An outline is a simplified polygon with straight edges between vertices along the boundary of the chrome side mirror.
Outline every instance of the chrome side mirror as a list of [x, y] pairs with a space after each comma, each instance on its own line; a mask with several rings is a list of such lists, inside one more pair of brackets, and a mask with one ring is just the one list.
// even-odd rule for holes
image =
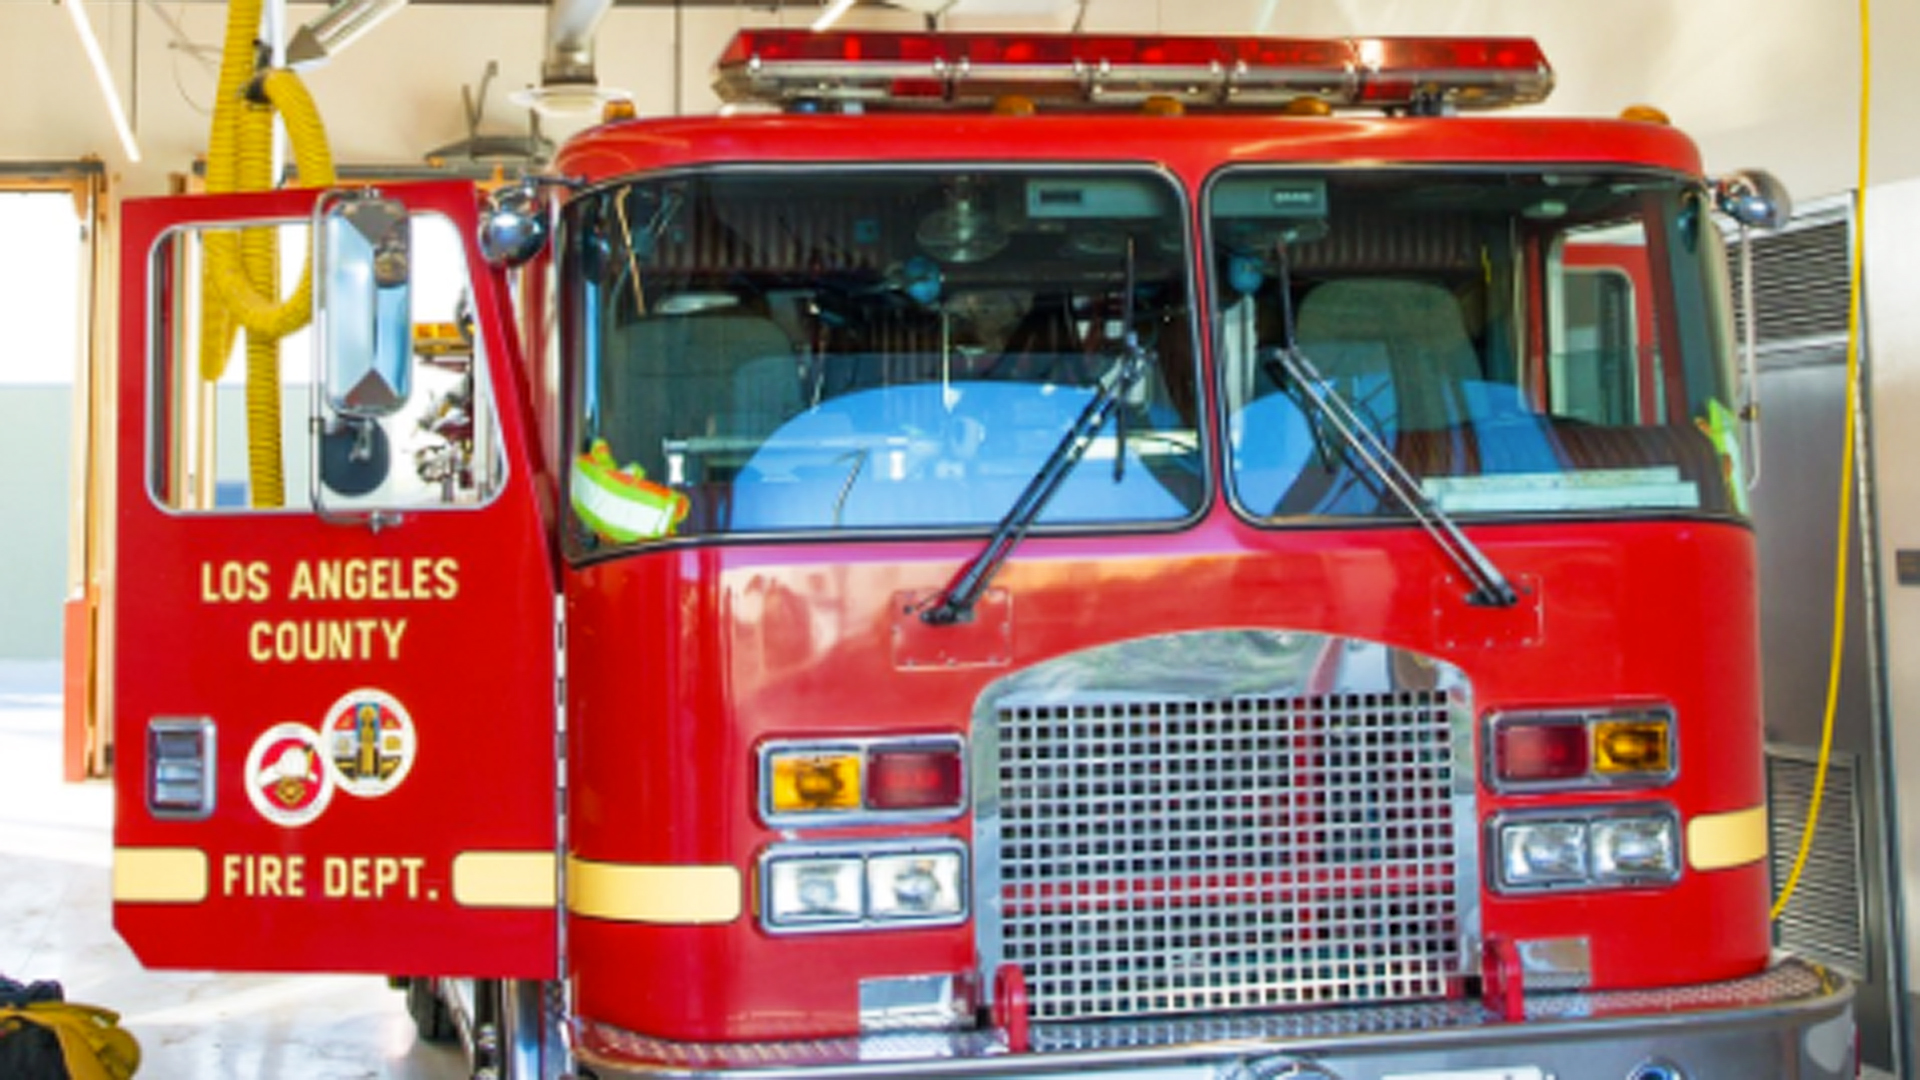
[[1713, 191], [1716, 207], [1742, 225], [1767, 229], [1778, 229], [1787, 224], [1792, 215], [1791, 197], [1785, 186], [1773, 175], [1762, 170], [1744, 170], [1713, 181]]
[[548, 238], [552, 204], [536, 179], [528, 178], [513, 185], [501, 188], [491, 195], [482, 214], [478, 237], [480, 250], [490, 264], [500, 267], [514, 267], [526, 263], [543, 249]]
[[324, 197], [316, 209], [317, 291], [315, 304], [317, 362], [327, 408], [341, 417], [375, 420], [398, 412], [410, 397], [412, 377], [411, 223], [405, 204], [372, 193], [337, 192]]

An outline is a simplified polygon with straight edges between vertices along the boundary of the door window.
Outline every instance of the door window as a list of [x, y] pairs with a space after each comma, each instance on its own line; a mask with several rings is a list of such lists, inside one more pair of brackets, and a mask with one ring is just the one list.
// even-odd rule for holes
[[207, 277], [208, 263], [221, 257], [219, 249], [272, 241], [278, 245], [280, 285], [276, 301], [292, 293], [302, 273], [311, 229], [306, 221], [263, 221], [247, 229], [186, 227], [172, 231], [154, 248], [150, 321], [153, 398], [148, 457], [150, 492], [165, 508], [184, 512], [365, 511], [483, 504], [499, 491], [506, 471], [481, 346], [464, 324], [469, 285], [460, 237], [451, 222], [435, 213], [412, 215], [408, 249], [410, 312], [403, 316], [408, 370], [404, 397], [382, 416], [344, 415], [316, 391], [313, 333], [309, 325], [265, 343], [233, 328]]

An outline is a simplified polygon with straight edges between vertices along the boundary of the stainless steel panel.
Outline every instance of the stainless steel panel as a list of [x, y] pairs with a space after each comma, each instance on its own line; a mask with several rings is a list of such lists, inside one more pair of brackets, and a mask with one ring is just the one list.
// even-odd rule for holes
[[1591, 943], [1587, 937], [1566, 937], [1562, 938], [1518, 940], [1516, 944], [1522, 972], [1523, 985], [1528, 992], [1554, 990], [1578, 990], [1590, 987], [1592, 976]]
[[[1848, 890], [1861, 901], [1868, 981], [1859, 986], [1860, 1051], [1864, 1062], [1897, 1071], [1904, 1055], [1893, 893], [1892, 792], [1879, 782], [1892, 764], [1887, 757], [1875, 662], [1878, 597], [1870, 585], [1874, 501], [1863, 496], [1872, 465], [1863, 436], [1856, 476], [1839, 475], [1844, 420], [1847, 288], [1851, 251], [1851, 198], [1842, 197], [1807, 207], [1785, 233], [1754, 235], [1756, 302], [1760, 334], [1761, 480], [1752, 500], [1759, 551], [1766, 737], [1771, 751], [1810, 759], [1818, 750], [1828, 689], [1838, 505], [1843, 494], [1852, 497], [1855, 528], [1850, 539], [1848, 610], [1834, 740], [1835, 751], [1858, 759], [1855, 791], [1861, 812], [1860, 857]], [[1788, 905], [1784, 921], [1826, 917], [1820, 892], [1839, 885], [1817, 872]], [[1772, 819], [1805, 822], [1807, 792], [1775, 787], [1769, 796]], [[1774, 834], [1774, 860], [1793, 859], [1800, 835]], [[1789, 946], [1806, 938], [1791, 928], [1781, 940]], [[1880, 395], [1882, 376], [1875, 374], [1873, 395]]]
[[976, 1003], [969, 982], [951, 975], [926, 975], [863, 979], [860, 983], [860, 1023], [863, 1034], [900, 1031], [925, 1032], [966, 1027], [972, 1020]]

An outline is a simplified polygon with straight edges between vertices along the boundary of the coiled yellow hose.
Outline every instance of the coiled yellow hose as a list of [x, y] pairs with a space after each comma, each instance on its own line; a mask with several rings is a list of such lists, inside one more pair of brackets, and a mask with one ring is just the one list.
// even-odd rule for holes
[[[275, 229], [257, 226], [243, 231], [207, 231], [203, 242], [201, 376], [210, 382], [224, 373], [237, 329], [247, 330], [246, 404], [249, 490], [253, 507], [277, 507], [284, 503], [284, 476], [281, 462], [279, 340], [303, 327], [311, 317], [311, 258], [303, 269], [297, 287], [284, 301], [277, 301], [278, 243]], [[330, 186], [336, 178], [325, 131], [311, 98], [294, 72], [268, 69], [256, 82], [257, 36], [264, 0], [231, 0], [210, 139], [206, 184], [210, 194], [270, 190], [273, 186], [273, 120], [276, 110], [285, 122], [303, 186]]]
[[1846, 388], [1842, 462], [1840, 467], [1836, 549], [1835, 592], [1828, 685], [1814, 783], [1794, 863], [1770, 912], [1770, 919], [1779, 919], [1794, 894], [1810, 853], [1824, 795], [1836, 718], [1845, 638], [1856, 433], [1856, 414], [1858, 406], [1861, 298], [1861, 266], [1863, 259], [1869, 167], [1871, 100], [1871, 47], [1870, 0], [1859, 0], [1861, 79], [1858, 114], [1857, 173], [1849, 283], [1849, 306], [1845, 372]]

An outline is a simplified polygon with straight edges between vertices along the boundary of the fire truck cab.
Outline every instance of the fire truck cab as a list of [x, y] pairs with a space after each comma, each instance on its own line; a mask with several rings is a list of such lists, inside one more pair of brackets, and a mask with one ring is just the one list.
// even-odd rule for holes
[[[458, 182], [129, 202], [124, 212], [116, 625], [116, 925], [146, 964], [226, 970], [357, 971], [397, 976], [426, 1034], [458, 1033], [495, 1076], [854, 1075], [1424, 1078], [1848, 1077], [1856, 1068], [1848, 984], [1817, 965], [1771, 952], [1752, 539], [1721, 223], [1778, 219], [1785, 197], [1760, 173], [1708, 180], [1692, 143], [1664, 122], [1500, 116], [1548, 94], [1551, 69], [1524, 39], [1327, 40], [835, 33], [743, 30], [716, 69], [733, 116], [610, 121], [571, 140], [547, 177], [481, 199]], [[279, 416], [271, 375], [240, 418], [211, 391], [225, 339], [201, 272], [234, 237], [280, 229], [314, 247], [315, 321], [305, 404]]]

